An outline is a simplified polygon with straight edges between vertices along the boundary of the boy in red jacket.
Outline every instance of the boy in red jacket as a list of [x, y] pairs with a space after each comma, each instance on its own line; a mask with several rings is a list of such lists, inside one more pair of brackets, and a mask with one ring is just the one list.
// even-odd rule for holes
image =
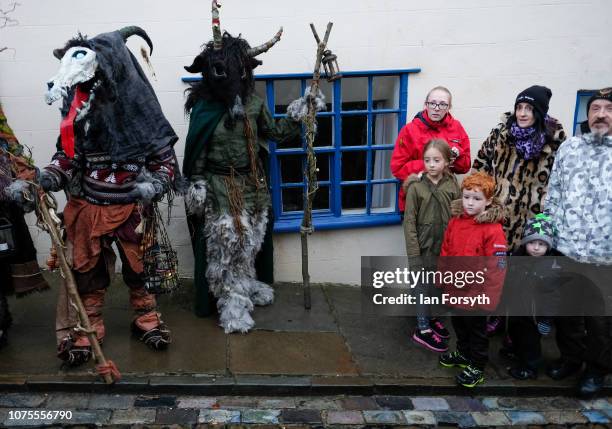
[[[481, 271], [476, 277], [483, 281], [463, 285], [458, 283], [456, 278], [455, 284], [447, 284], [443, 286], [447, 295], [456, 299], [450, 305], [456, 309], [451, 319], [457, 338], [457, 350], [440, 356], [439, 363], [445, 367], [459, 367], [464, 369], [456, 378], [457, 383], [465, 387], [473, 387], [484, 382], [484, 369], [488, 360], [488, 337], [486, 333], [487, 316], [481, 311], [488, 312], [496, 309], [502, 291], [505, 274], [505, 258], [507, 247], [507, 241], [502, 228], [503, 210], [500, 204], [494, 200], [495, 180], [484, 172], [477, 172], [465, 178], [462, 184], [462, 197], [463, 213], [459, 216], [451, 219], [446, 230], [441, 251], [441, 264], [445, 265], [446, 271], [457, 273]], [[469, 256], [473, 258], [443, 258], [443, 257]], [[452, 270], [447, 270], [452, 263]], [[480, 310], [477, 315], [475, 310]], [[439, 271], [443, 271], [439, 265]]]

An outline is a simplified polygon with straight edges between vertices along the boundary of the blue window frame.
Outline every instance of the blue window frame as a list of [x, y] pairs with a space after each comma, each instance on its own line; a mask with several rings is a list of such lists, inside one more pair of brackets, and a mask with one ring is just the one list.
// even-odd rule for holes
[[573, 136], [582, 134], [581, 129], [581, 123], [587, 120], [587, 115], [586, 106], [589, 98], [594, 94], [595, 94], [596, 90], [578, 90], [577, 95], [574, 118], [573, 127]]
[[[398, 132], [406, 123], [408, 98], [409, 74], [421, 72], [419, 68], [398, 70], [342, 72], [342, 77], [330, 83], [321, 78], [321, 89], [326, 96], [327, 111], [317, 113], [318, 132], [314, 145], [317, 162], [319, 187], [313, 203], [313, 223], [316, 230], [324, 230], [395, 224], [402, 222], [397, 203], [399, 183], [390, 173], [389, 162]], [[303, 214], [304, 169], [306, 143], [303, 134], [300, 139], [280, 145], [270, 141], [270, 185], [275, 221], [274, 232], [298, 232]], [[274, 118], [285, 117], [287, 104], [304, 93], [312, 78], [312, 73], [256, 75], [256, 92], [265, 100]], [[198, 78], [183, 78], [183, 81], [192, 81]]]

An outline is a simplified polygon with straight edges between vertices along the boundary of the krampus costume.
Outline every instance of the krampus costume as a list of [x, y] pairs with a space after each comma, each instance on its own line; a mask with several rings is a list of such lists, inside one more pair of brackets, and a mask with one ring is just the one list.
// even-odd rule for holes
[[189, 89], [185, 110], [191, 114], [182, 173], [192, 181], [186, 200], [195, 255], [196, 315], [203, 316], [210, 314], [209, 289], [217, 300], [220, 322], [226, 333], [235, 332], [247, 332], [255, 325], [250, 313], [255, 305], [267, 305], [273, 301], [273, 289], [267, 284], [272, 282], [271, 212], [266, 170], [268, 155], [267, 140], [274, 140], [280, 143], [299, 136], [300, 131], [298, 110], [305, 102], [304, 98], [294, 101], [289, 116], [276, 123], [263, 100], [254, 93], [253, 69], [262, 63], [254, 57], [271, 48], [280, 38], [282, 29], [268, 42], [252, 49], [245, 39], [221, 33], [217, 1], [212, 1], [214, 38], [185, 70], [191, 73], [202, 73], [202, 80]]
[[[110, 245], [115, 242], [121, 259], [123, 279], [130, 290], [130, 302], [135, 313], [132, 325], [133, 333], [146, 344], [155, 350], [165, 348], [170, 341], [169, 332], [156, 309], [156, 298], [144, 288], [142, 235], [139, 226], [150, 202], [159, 199], [173, 188], [176, 168], [173, 146], [177, 137], [163, 113], [153, 90], [137, 61], [125, 44], [128, 37], [138, 35], [146, 41], [152, 52], [152, 44], [147, 34], [140, 27], [127, 27], [118, 31], [102, 34], [90, 39], [80, 36], [71, 40], [62, 48], [54, 51], [54, 56], [61, 60], [60, 71], [48, 83], [48, 91], [45, 97], [48, 104], [63, 98], [62, 117], [56, 155], [42, 172], [40, 182], [45, 190], [57, 191], [63, 188], [69, 192], [69, 199], [63, 213], [68, 246], [78, 290], [98, 339], [102, 341], [105, 335], [102, 313], [105, 292], [110, 283], [115, 257]], [[89, 340], [82, 332], [72, 331], [60, 342], [58, 356], [69, 364], [77, 365], [89, 360], [91, 353]]]
[[[11, 324], [11, 320], [6, 295], [14, 292], [18, 297], [37, 290], [48, 289], [48, 285], [42, 276], [36, 258], [36, 252], [24, 216], [24, 210], [10, 199], [8, 193], [0, 192], [0, 216], [3, 228], [12, 225], [11, 232], [13, 240], [14, 249], [9, 248], [9, 244], [0, 238], [0, 348], [6, 344], [8, 330]], [[7, 122], [0, 104], [0, 187], [3, 191], [9, 189], [12, 179], [33, 180], [37, 175], [31, 159], [17, 140]]]

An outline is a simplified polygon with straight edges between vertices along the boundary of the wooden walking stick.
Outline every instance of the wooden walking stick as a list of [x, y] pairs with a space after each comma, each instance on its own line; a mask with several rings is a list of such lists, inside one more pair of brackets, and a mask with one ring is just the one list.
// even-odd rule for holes
[[96, 331], [92, 328], [84, 306], [78, 293], [76, 283], [70, 266], [66, 257], [64, 244], [60, 234], [60, 220], [56, 214], [57, 204], [54, 198], [49, 194], [45, 193], [39, 185], [33, 184], [38, 195], [37, 214], [42, 222], [42, 227], [49, 233], [52, 242], [56, 250], [62, 275], [67, 292], [72, 304], [77, 308], [79, 319], [79, 325], [77, 329], [83, 331], [87, 336], [91, 344], [95, 359], [97, 363], [96, 369], [107, 384], [112, 384], [121, 378], [120, 374], [113, 362], [105, 358], [97, 339]]
[[314, 196], [318, 188], [317, 177], [316, 157], [314, 151], [314, 145], [316, 122], [316, 110], [314, 104], [314, 100], [319, 91], [320, 69], [323, 63], [329, 81], [339, 78], [336, 57], [326, 47], [333, 24], [328, 22], [323, 40], [321, 41], [312, 22], [310, 26], [317, 44], [317, 50], [312, 82], [310, 87], [308, 113], [305, 119], [307, 149], [306, 147], [307, 160], [304, 172], [304, 177], [306, 181], [306, 189], [304, 195], [304, 213], [300, 229], [302, 257], [302, 272], [304, 292], [304, 308], [311, 309], [311, 301], [310, 278], [308, 264], [308, 236], [314, 232], [312, 221], [312, 207]]

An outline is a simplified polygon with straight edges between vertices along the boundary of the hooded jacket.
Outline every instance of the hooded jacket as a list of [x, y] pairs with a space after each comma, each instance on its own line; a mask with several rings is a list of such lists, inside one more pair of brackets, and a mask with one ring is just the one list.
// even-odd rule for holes
[[[471, 216], [464, 213], [450, 220], [444, 236], [438, 267], [438, 271], [455, 273], [455, 280], [459, 274], [464, 275], [469, 272], [475, 273], [479, 272], [484, 281], [480, 282], [475, 281], [465, 285], [457, 283], [443, 283], [443, 290], [452, 297], [474, 297], [484, 294], [490, 299], [490, 303], [476, 306], [472, 306], [465, 304], [453, 304], [452, 307], [468, 310], [478, 310], [493, 311], [499, 303], [506, 271], [506, 261], [507, 241], [501, 223], [504, 216], [504, 209], [495, 199], [490, 207], [477, 216]], [[471, 258], [450, 258], [452, 257], [473, 257]]]
[[558, 150], [551, 176], [544, 208], [551, 216], [557, 229], [555, 240], [555, 248], [567, 256], [579, 262], [612, 265], [612, 136], [597, 138], [592, 133], [577, 137], [573, 137], [564, 142]]
[[515, 250], [519, 247], [526, 220], [542, 212], [544, 199], [548, 188], [550, 175], [558, 148], [565, 139], [565, 132], [560, 122], [552, 117], [548, 121], [548, 132], [551, 137], [547, 139], [538, 158], [531, 160], [522, 159], [518, 154], [512, 141], [510, 130], [506, 124], [511, 114], [507, 112], [500, 118], [500, 122], [491, 132], [479, 150], [472, 166], [475, 171], [484, 171], [495, 178], [496, 184], [495, 196], [507, 209], [504, 231], [506, 232], [510, 250]]
[[[425, 170], [423, 159], [423, 149], [427, 142], [435, 138], [443, 138], [450, 146], [459, 150], [459, 156], [450, 167], [451, 171], [458, 174], [466, 173], [470, 167], [470, 143], [467, 134], [459, 121], [449, 113], [439, 122], [430, 121], [426, 110], [418, 113], [413, 120], [402, 128], [396, 140], [390, 164], [390, 168], [393, 175], [402, 182], [409, 176]], [[399, 197], [399, 211], [405, 211], [406, 195], [404, 190], [400, 188]]]
[[437, 184], [433, 184], [425, 175], [420, 181], [409, 184], [407, 195], [407, 201], [404, 220], [404, 232], [408, 257], [425, 256], [439, 256], [441, 248], [444, 232], [451, 217], [450, 204], [455, 199], [460, 198], [461, 192], [455, 177], [443, 176]]

